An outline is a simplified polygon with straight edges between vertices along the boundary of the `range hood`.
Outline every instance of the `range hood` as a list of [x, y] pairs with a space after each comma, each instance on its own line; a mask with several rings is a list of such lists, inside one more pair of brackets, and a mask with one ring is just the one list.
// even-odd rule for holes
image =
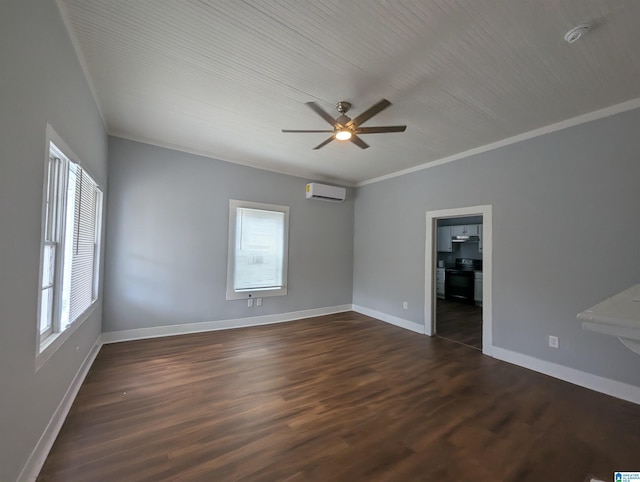
[[454, 236], [452, 237], [452, 241], [453, 243], [457, 243], [472, 242], [479, 243], [479, 236], [458, 235], [460, 236]]

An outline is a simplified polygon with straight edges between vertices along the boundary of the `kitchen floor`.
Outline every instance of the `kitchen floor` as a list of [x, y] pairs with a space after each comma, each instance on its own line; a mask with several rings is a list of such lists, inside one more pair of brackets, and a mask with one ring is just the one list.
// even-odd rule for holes
[[437, 299], [436, 312], [436, 331], [438, 336], [482, 351], [482, 307], [460, 303], [455, 301]]

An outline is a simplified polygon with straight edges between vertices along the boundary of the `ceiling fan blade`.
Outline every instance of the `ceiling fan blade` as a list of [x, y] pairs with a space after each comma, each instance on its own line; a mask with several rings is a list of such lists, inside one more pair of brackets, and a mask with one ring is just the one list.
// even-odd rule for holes
[[383, 98], [382, 100], [349, 122], [346, 126], [353, 126], [358, 127], [358, 126], [377, 114], [391, 105], [389, 101]]
[[366, 143], [356, 135], [354, 133], [350, 139], [351, 142], [355, 144], [359, 147], [363, 149], [366, 149], [370, 146]]
[[360, 127], [355, 129], [356, 134], [370, 134], [381, 133], [400, 132], [404, 132], [406, 129], [406, 125], [398, 125], [396, 126], [389, 126], [367, 127]]
[[333, 126], [337, 123], [335, 123], [335, 119], [328, 113], [318, 105], [314, 102], [311, 101], [306, 103], [308, 106], [324, 119], [331, 125]]
[[313, 148], [314, 151], [323, 147], [329, 143], [334, 140], [334, 136], [331, 136], [320, 144]]
[[331, 130], [294, 130], [282, 129], [283, 134], [284, 133], [332, 133], [335, 131]]

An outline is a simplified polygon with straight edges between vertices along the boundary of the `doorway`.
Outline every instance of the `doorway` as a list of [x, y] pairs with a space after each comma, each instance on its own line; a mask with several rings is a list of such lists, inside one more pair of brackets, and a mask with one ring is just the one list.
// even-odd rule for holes
[[435, 330], [437, 336], [482, 351], [482, 277], [483, 245], [482, 241], [483, 227], [483, 216], [466, 216], [464, 217], [442, 218], [436, 220], [437, 231], [436, 244], [437, 265], [436, 270]]
[[[492, 226], [491, 205], [484, 205], [427, 212], [425, 260], [425, 333], [431, 336], [438, 335], [480, 350], [490, 356], [492, 349], [491, 285], [492, 271]], [[440, 238], [449, 236], [449, 242], [455, 240], [451, 250], [438, 252], [438, 226], [459, 226], [450, 230], [440, 230]], [[456, 289], [473, 283], [467, 294]], [[449, 296], [446, 296], [446, 286], [449, 282]]]

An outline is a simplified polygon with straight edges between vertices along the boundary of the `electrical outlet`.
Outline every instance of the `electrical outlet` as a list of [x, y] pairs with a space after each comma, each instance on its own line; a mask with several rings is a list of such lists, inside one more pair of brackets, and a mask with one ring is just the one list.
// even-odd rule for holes
[[403, 301], [403, 309], [406, 309], [404, 310], [408, 309], [408, 303], [407, 301]]
[[550, 334], [549, 339], [549, 346], [553, 348], [559, 348], [559, 338], [556, 336], [551, 336]]
[[249, 298], [247, 302], [247, 306], [249, 307], [253, 307], [253, 302], [254, 302], [253, 298]]
[[262, 298], [257, 298], [256, 301], [256, 306], [260, 307], [261, 305], [262, 307]]

